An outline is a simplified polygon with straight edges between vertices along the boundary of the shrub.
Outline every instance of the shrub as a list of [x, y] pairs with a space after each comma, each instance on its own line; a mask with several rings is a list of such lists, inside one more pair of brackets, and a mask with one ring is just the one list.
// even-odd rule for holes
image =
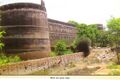
[[91, 42], [91, 40], [90, 39], [85, 37], [83, 37], [76, 39], [76, 40], [73, 45], [74, 52], [84, 52], [84, 57], [87, 57], [89, 55], [90, 51], [89, 46], [90, 48]]
[[67, 50], [67, 46], [65, 42], [62, 40], [61, 40], [57, 42], [55, 46], [55, 51], [57, 54], [58, 55], [63, 55], [66, 50]]
[[57, 54], [56, 53], [52, 51], [53, 52], [50, 52], [49, 56], [52, 57], [57, 56]]
[[18, 62], [21, 61], [20, 57], [16, 56], [10, 56], [8, 57], [3, 54], [0, 54], [0, 65], [4, 65], [10, 63]]

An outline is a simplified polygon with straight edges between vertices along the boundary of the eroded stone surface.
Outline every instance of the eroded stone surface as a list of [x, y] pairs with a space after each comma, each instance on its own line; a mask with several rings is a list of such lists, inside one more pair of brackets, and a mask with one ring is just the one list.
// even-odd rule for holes
[[57, 65], [60, 66], [60, 65], [63, 66], [73, 61], [78, 61], [82, 58], [81, 54], [83, 53], [73, 53], [75, 54], [63, 55], [64, 56], [51, 57], [39, 59], [34, 60], [30, 60], [16, 63], [7, 65], [0, 67], [0, 74], [3, 75], [17, 75], [28, 74], [36, 71], [48, 69], [49, 68]]

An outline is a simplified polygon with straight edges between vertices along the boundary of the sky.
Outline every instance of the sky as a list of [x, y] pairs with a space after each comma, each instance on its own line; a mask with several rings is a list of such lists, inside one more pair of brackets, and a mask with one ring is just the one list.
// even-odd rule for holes
[[[70, 20], [72, 20], [76, 21], [80, 23], [92, 24], [96, 23], [95, 24], [99, 23], [97, 24], [102, 24], [106, 25], [107, 21], [113, 17], [120, 17], [120, 0], [44, 0], [45, 2], [46, 7], [47, 11], [47, 14], [49, 18], [62, 21], [67, 22]], [[30, 2], [34, 3], [41, 4], [40, 1], [41, 0], [0, 0], [0, 5], [11, 3], [20, 2]]]

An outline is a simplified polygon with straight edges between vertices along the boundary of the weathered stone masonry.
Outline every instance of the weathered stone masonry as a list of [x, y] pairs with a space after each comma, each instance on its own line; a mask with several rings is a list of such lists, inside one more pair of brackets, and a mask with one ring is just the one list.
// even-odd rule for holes
[[12, 64], [9, 64], [4, 66], [0, 66], [0, 75], [20, 75], [29, 74], [40, 70], [44, 70], [50, 68], [55, 65], [62, 66], [64, 66], [69, 63], [72, 62], [80, 61], [82, 56], [82, 53], [75, 53], [73, 54], [66, 55], [55, 57], [51, 57], [39, 59], [33, 60], [24, 61]]
[[5, 46], [5, 52], [10, 55], [18, 53], [22, 58], [27, 59], [34, 59], [39, 58], [48, 57], [51, 50], [50, 47], [54, 47], [54, 46], [56, 42], [57, 41], [62, 39], [66, 40], [67, 44], [69, 44], [68, 46], [70, 45], [75, 38], [76, 36], [76, 31], [75, 27], [71, 24], [70, 24], [63, 22], [47, 18], [47, 14], [44, 2], [41, 0], [41, 5], [30, 3], [17, 3], [9, 4], [1, 6], [0, 7], [2, 14], [1, 18], [2, 18], [1, 22], [1, 26], [5, 29], [6, 33], [4, 40]]
[[49, 32], [51, 45], [53, 48], [55, 44], [58, 40], [65, 40], [66, 41], [68, 46], [70, 46], [70, 45], [73, 41], [75, 39], [77, 30], [75, 28], [72, 24], [64, 23], [66, 22], [57, 21], [52, 19], [48, 19]]

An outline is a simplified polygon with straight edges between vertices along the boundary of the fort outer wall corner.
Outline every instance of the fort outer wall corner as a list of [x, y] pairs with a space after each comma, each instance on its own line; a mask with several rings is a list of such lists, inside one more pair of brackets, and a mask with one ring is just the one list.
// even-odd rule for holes
[[12, 3], [14, 4], [9, 4], [1, 6], [0, 7], [1, 11], [2, 9], [2, 22], [1, 22], [4, 29], [5, 29], [6, 33], [4, 40], [5, 46], [5, 51], [7, 54], [8, 55], [17, 55], [21, 56], [22, 59], [36, 59], [45, 57], [49, 57], [49, 52], [50, 54], [51, 50], [50, 48], [53, 48], [58, 40], [65, 40], [67, 43], [68, 48], [72, 43], [76, 37], [77, 31], [74, 25], [64, 22], [56, 20], [50, 19], [47, 18], [47, 13], [45, 7], [46, 6], [30, 3]]
[[4, 28], [6, 32], [4, 40], [5, 46], [5, 51], [7, 54], [8, 55], [12, 55], [16, 54], [21, 56], [21, 58], [26, 59], [35, 59], [39, 58], [48, 57], [51, 50], [50, 49], [50, 44], [49, 33], [48, 24], [47, 15], [46, 11], [42, 10], [40, 5], [35, 4], [31, 3], [13, 3], [15, 4], [10, 4], [1, 6], [0, 8], [2, 11], [2, 17], [1, 15], [2, 21], [1, 21], [3, 28]]

